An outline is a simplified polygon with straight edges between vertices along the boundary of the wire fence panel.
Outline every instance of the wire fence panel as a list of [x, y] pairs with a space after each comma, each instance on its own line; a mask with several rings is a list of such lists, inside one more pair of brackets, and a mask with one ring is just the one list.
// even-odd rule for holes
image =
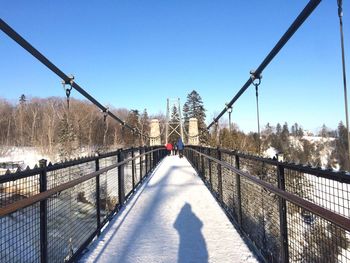
[[89, 236], [93, 234], [96, 229], [96, 207], [94, 198], [92, 198], [96, 193], [95, 178], [61, 192], [57, 196], [48, 199], [48, 262], [62, 262], [62, 259], [69, 260], [82, 244], [86, 241]]
[[289, 203], [287, 204], [288, 210], [287, 214], [288, 216], [288, 229], [289, 241], [288, 245], [289, 249], [290, 262], [310, 262], [314, 263], [319, 262], [350, 262], [349, 239], [350, 233], [342, 228], [296, 205]]
[[[209, 189], [225, 209], [227, 214], [240, 227], [242, 232], [256, 249], [257, 254], [267, 262], [350, 262], [350, 236], [349, 229], [342, 222], [347, 219], [349, 223], [350, 212], [350, 175], [338, 172], [279, 162], [277, 161], [215, 148], [195, 147], [188, 147], [185, 153], [189, 160], [208, 184]], [[281, 192], [291, 193], [294, 197], [283, 198], [279, 196]], [[206, 169], [201, 169], [197, 163], [198, 155], [204, 165]], [[327, 217], [313, 212], [324, 208]], [[222, 178], [222, 198], [219, 194], [220, 186], [220, 174]], [[304, 205], [296, 205], [290, 201], [296, 202], [295, 196]], [[307, 207], [303, 200], [310, 203]], [[344, 216], [340, 220], [337, 215]], [[267, 184], [266, 188], [260, 184]]]
[[[135, 161], [135, 184], [138, 184], [140, 181], [140, 158], [136, 158]], [[135, 151], [135, 157], [138, 157], [139, 155], [139, 151]]]
[[6, 216], [0, 218], [0, 229], [1, 233], [0, 238], [0, 256], [1, 262], [40, 262], [40, 209], [38, 203]]
[[233, 216], [237, 219], [236, 217], [235, 210], [236, 205], [235, 202], [235, 195], [236, 183], [234, 173], [230, 170], [226, 168], [222, 168], [222, 180], [223, 198], [223, 202], [225, 206], [225, 207], [230, 213]]
[[[165, 155], [165, 149], [158, 147], [153, 149], [158, 154], [147, 153], [148, 157], [142, 156], [142, 165], [140, 163], [139, 150], [134, 151], [134, 162], [132, 160], [132, 149], [123, 150], [98, 156], [64, 162], [46, 166], [46, 162], [41, 163], [41, 167], [0, 176], [0, 262], [74, 262], [81, 252], [96, 235], [100, 232], [102, 228], [119, 209], [124, 203], [126, 195], [133, 193], [136, 185], [140, 182], [140, 170], [142, 166], [142, 177], [147, 176], [146, 168], [150, 172]], [[119, 161], [118, 157], [128, 161], [124, 164], [115, 166]], [[121, 200], [120, 193], [124, 194]], [[105, 168], [104, 172], [98, 171]], [[111, 164], [116, 168], [110, 168]], [[123, 174], [124, 180], [120, 180]], [[134, 163], [134, 172], [132, 168]]]
[[[132, 192], [133, 188], [132, 168], [132, 163], [130, 160], [124, 167], [124, 175], [125, 191], [125, 195], [127, 196]], [[131, 152], [130, 152], [127, 157], [127, 159], [130, 159], [131, 157]]]
[[[27, 262], [40, 262], [40, 210], [38, 203], [4, 217], [0, 217], [0, 262], [20, 262], [22, 258]], [[6, 182], [0, 184], [0, 208], [6, 207], [6, 206], [21, 200], [26, 199], [39, 193], [40, 182], [39, 181], [39, 174], [37, 174], [32, 176]]]
[[[113, 168], [104, 173], [100, 175], [100, 212], [101, 222], [103, 222], [109, 215], [112, 211], [114, 211], [119, 204], [118, 181], [118, 168]], [[112, 156], [110, 157], [102, 158], [99, 160], [100, 170], [107, 167], [118, 162], [117, 156]]]

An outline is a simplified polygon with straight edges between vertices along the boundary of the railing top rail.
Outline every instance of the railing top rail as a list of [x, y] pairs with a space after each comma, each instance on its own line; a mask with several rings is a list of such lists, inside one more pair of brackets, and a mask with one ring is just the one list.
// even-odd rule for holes
[[[88, 180], [89, 180], [110, 170], [116, 168], [129, 162], [137, 159], [150, 153], [151, 153], [159, 150], [163, 148], [158, 148], [151, 150], [136, 156], [132, 158], [127, 159], [94, 172], [90, 173], [79, 178], [73, 180], [69, 182], [65, 183], [46, 191], [32, 196], [15, 202], [4, 207], [0, 209], [0, 218], [14, 212], [34, 204], [38, 202], [46, 199], [60, 192], [68, 189]], [[43, 171], [45, 168], [41, 169], [37, 170]]]
[[190, 148], [191, 150], [204, 157], [211, 160], [232, 171], [239, 175], [244, 177], [258, 185], [266, 189], [284, 199], [313, 213], [339, 226], [348, 231], [350, 231], [350, 218], [345, 217], [318, 205], [304, 199], [296, 195], [282, 190], [262, 180], [240, 170], [233, 166], [228, 163], [219, 160], [206, 154], [200, 152], [196, 150]]

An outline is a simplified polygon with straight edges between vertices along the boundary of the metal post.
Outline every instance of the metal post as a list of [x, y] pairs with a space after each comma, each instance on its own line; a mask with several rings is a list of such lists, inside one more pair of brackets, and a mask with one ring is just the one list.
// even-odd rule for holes
[[140, 162], [140, 182], [142, 181], [143, 175], [142, 177], [143, 169], [143, 165], [142, 161], [143, 157], [141, 156], [143, 152], [143, 148], [141, 147], [139, 148]]
[[[222, 180], [222, 169], [221, 164], [218, 163], [217, 165], [218, 179], [218, 190], [219, 196], [221, 200], [222, 201], [223, 201], [223, 197]], [[218, 157], [217, 155], [218, 160], [222, 160], [221, 152], [220, 148], [217, 148], [217, 153]]]
[[[100, 234], [101, 227], [100, 216], [100, 208], [101, 210], [100, 203], [100, 175], [97, 175], [96, 178], [96, 203], [97, 227], [98, 232], [97, 233], [98, 237]], [[99, 154], [97, 154], [97, 157], [95, 161], [95, 171], [99, 171], [100, 167], [99, 166]]]
[[[205, 178], [205, 159], [203, 155], [201, 155], [201, 163], [202, 167], [201, 168], [202, 178]], [[201, 153], [204, 153], [205, 150], [204, 147], [201, 147]]]
[[[239, 226], [242, 226], [242, 210], [241, 193], [241, 186], [240, 175], [236, 173], [236, 190], [237, 194], [238, 210], [238, 222]], [[235, 165], [238, 170], [240, 169], [239, 155], [235, 155]]]
[[[123, 205], [125, 198], [124, 181], [124, 164], [119, 166], [118, 167], [118, 187], [119, 205], [121, 206]], [[124, 159], [124, 154], [122, 149], [120, 149], [118, 153], [118, 163], [123, 161]]]
[[[48, 254], [47, 248], [48, 244], [47, 237], [48, 237], [47, 232], [47, 199], [40, 201], [40, 247], [41, 263], [45, 263], [48, 262]], [[42, 170], [40, 174], [40, 184], [39, 189], [40, 193], [47, 191], [47, 173], [46, 168], [47, 164], [47, 160], [43, 159], [39, 161], [39, 165]]]
[[149, 174], [148, 173], [148, 170], [149, 166], [148, 168], [149, 157], [147, 153], [148, 151], [147, 146], [145, 149], [146, 156], [145, 154], [145, 175]]
[[[280, 231], [281, 253], [281, 262], [285, 263], [289, 262], [288, 238], [287, 219], [287, 215], [286, 200], [281, 197], [279, 197], [279, 205], [280, 227]], [[284, 167], [280, 164], [278, 164], [277, 168], [278, 184], [278, 188], [284, 191], [285, 191], [285, 184]]]
[[135, 160], [133, 159], [135, 156], [134, 152], [134, 148], [132, 146], [131, 150], [132, 166], [132, 181], [133, 191], [135, 188]]
[[[211, 161], [212, 160], [208, 159], [209, 165], [209, 181], [210, 189], [212, 189], [212, 174], [211, 165]], [[211, 156], [211, 150], [209, 147], [208, 151], [208, 155]]]
[[[201, 165], [201, 157], [200, 153], [198, 153], [197, 162], [197, 167], [198, 171], [200, 171]], [[200, 151], [199, 147], [196, 147], [196, 150], [200, 152]]]
[[[157, 163], [157, 157], [158, 151], [154, 151], [152, 154], [152, 161], [153, 159], [152, 169], [154, 169]], [[154, 150], [155, 148], [156, 147], [151, 147], [151, 150]]]

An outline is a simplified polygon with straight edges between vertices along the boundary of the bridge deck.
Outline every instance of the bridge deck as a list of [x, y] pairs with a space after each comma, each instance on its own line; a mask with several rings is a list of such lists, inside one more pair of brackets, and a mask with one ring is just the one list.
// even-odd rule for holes
[[185, 158], [180, 159], [177, 155], [165, 158], [148, 180], [105, 230], [101, 236], [91, 245], [83, 256], [81, 262], [194, 262], [258, 262], [254, 257], [212, 196], [189, 163]]

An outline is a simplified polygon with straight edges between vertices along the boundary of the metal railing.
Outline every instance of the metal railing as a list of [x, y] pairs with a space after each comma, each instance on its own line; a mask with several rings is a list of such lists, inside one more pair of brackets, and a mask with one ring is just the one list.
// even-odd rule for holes
[[203, 180], [226, 212], [228, 216], [246, 238], [262, 260], [268, 262], [350, 262], [350, 175], [346, 173], [281, 162], [222, 149], [195, 146], [185, 148], [185, 154]]
[[125, 202], [135, 191], [150, 172], [166, 154], [164, 147], [142, 147], [116, 151], [111, 153], [69, 161], [52, 165], [43, 160], [37, 168], [0, 176], [0, 262], [74, 262], [83, 250], [101, 231], [105, 224], [118, 212]]

